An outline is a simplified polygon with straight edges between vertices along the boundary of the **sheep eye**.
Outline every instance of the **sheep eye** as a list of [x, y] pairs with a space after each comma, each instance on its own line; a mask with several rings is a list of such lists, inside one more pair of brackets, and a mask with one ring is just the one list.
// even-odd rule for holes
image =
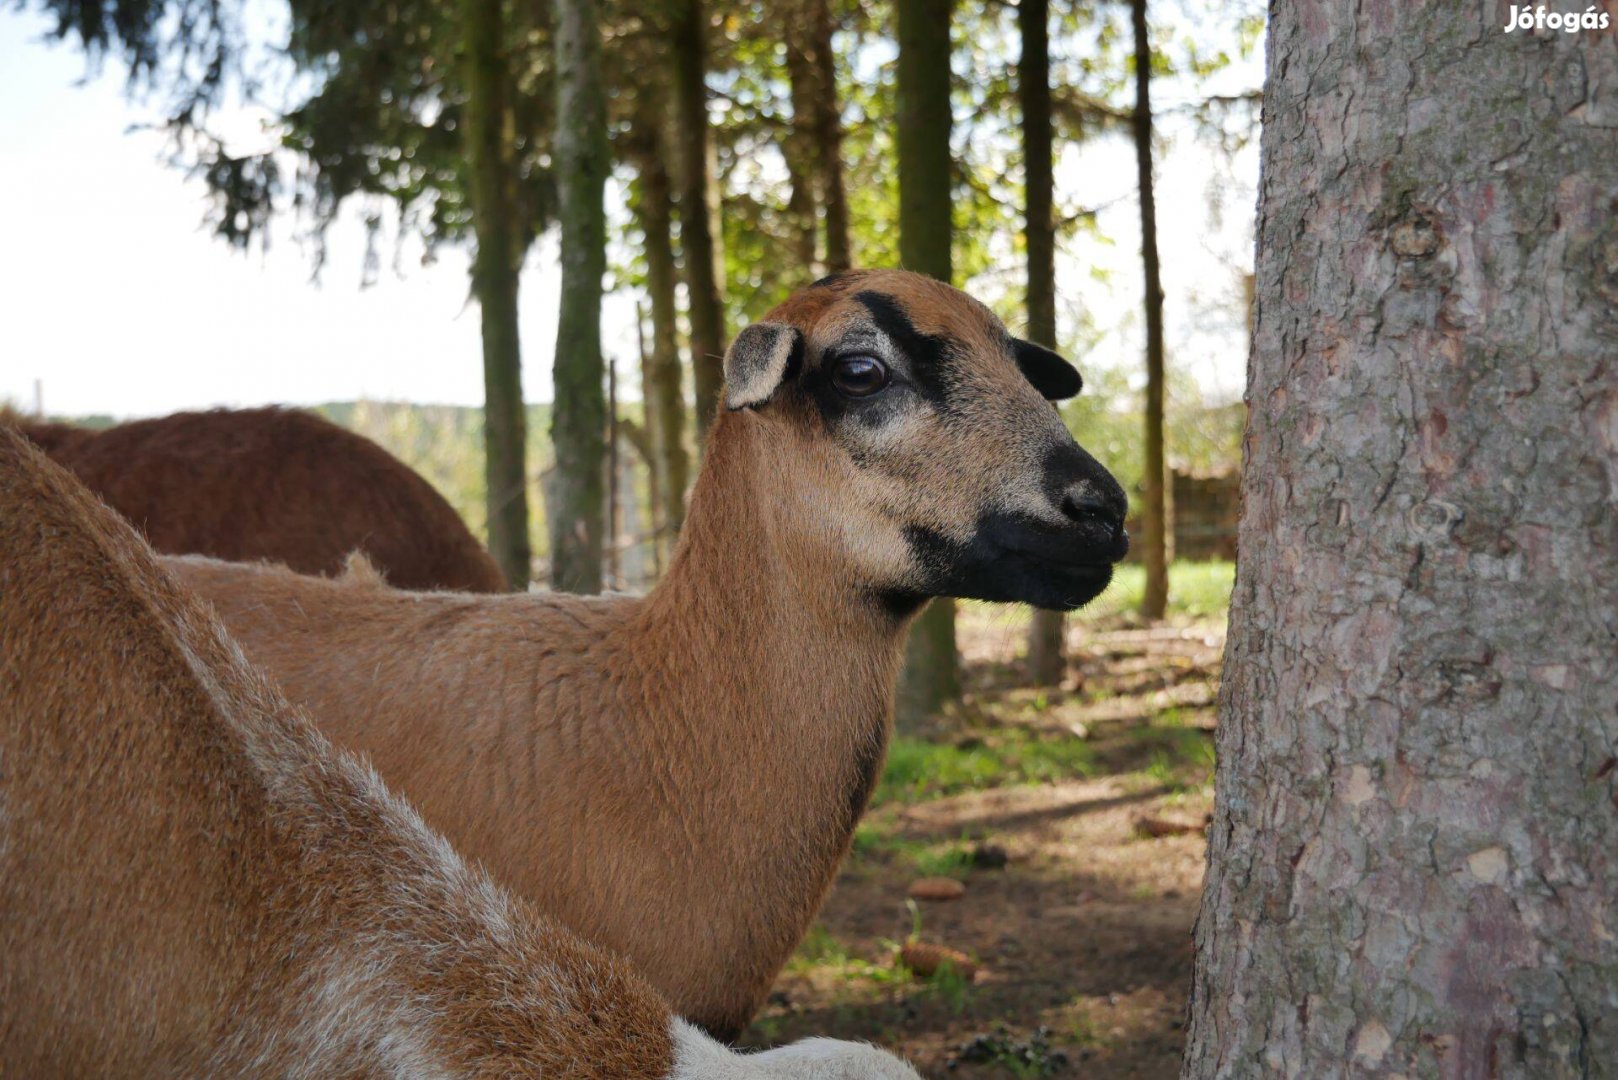
[[839, 358], [834, 364], [831, 374], [831, 381], [838, 391], [848, 397], [859, 398], [870, 396], [884, 389], [891, 382], [887, 367], [875, 357], [861, 354]]

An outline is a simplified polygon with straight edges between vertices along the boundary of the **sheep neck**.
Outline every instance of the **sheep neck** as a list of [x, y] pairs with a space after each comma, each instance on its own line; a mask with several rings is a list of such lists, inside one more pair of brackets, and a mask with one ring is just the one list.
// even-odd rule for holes
[[[733, 827], [739, 811], [762, 823], [774, 818], [813, 848], [840, 858], [884, 755], [890, 727], [894, 687], [906, 625], [862, 593], [814, 523], [804, 519], [754, 444], [762, 433], [742, 417], [724, 417], [716, 428], [674, 560], [664, 581], [648, 597], [633, 627], [643, 672], [666, 675], [666, 683], [647, 692], [680, 702], [658, 712], [688, 746], [711, 746], [714, 753], [689, 756], [699, 766], [679, 776], [692, 788], [675, 793], [688, 820], [700, 806], [709, 806]], [[741, 796], [757, 805], [738, 805]]]

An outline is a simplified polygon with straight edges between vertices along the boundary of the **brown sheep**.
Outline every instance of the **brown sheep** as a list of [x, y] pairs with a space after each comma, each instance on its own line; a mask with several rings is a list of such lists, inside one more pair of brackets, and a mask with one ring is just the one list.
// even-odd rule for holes
[[918, 1080], [899, 1060], [866, 1046], [817, 1039], [746, 1058], [728, 1051], [681, 1019], [620, 961], [584, 943], [468, 866], [370, 771], [337, 751], [252, 668], [205, 606], [180, 589], [130, 527], [10, 429], [0, 424], [0, 958], [0, 1075], [19, 1077], [542, 1077], [548, 1080]]
[[182, 413], [126, 423], [101, 431], [11, 417], [26, 435], [141, 530], [157, 551], [174, 554], [200, 554], [233, 561], [271, 560], [305, 573], [331, 575], [340, 571], [350, 553], [358, 551], [397, 588], [501, 593], [507, 586], [496, 564], [441, 495], [426, 481], [373, 442], [308, 412], [280, 408]]
[[244, 645], [340, 744], [361, 750], [472, 858], [588, 938], [624, 952], [680, 1012], [725, 1036], [745, 1025], [820, 906], [881, 768], [889, 736], [895, 678], [909, 621], [928, 596], [949, 595], [1073, 608], [1100, 594], [1125, 548], [1123, 491], [1073, 440], [1048, 400], [1078, 392], [1079, 375], [1055, 354], [1012, 338], [986, 307], [928, 278], [892, 271], [845, 274], [804, 291], [737, 336], [726, 362], [726, 409], [715, 423], [677, 552], [666, 579], [646, 597], [424, 595], [206, 560], [174, 560], [176, 572], [213, 603]]

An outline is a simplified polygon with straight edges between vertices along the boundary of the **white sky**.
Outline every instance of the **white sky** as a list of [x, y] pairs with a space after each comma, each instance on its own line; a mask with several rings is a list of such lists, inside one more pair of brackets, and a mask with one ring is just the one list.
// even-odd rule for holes
[[[447, 247], [432, 266], [419, 265], [419, 251], [405, 250], [395, 274], [388, 240], [375, 284], [360, 289], [364, 235], [356, 219], [334, 227], [321, 283], [311, 282], [312, 261], [289, 220], [275, 224], [268, 252], [237, 253], [203, 228], [204, 188], [164, 162], [165, 138], [127, 129], [154, 116], [126, 99], [116, 63], [86, 83], [82, 54], [41, 40], [48, 23], [36, 14], [0, 11], [0, 203], [10, 211], [0, 263], [0, 398], [31, 409], [38, 380], [50, 414], [136, 416], [219, 405], [303, 404], [360, 398], [475, 405], [483, 401], [477, 310], [467, 303], [467, 254]], [[1206, 211], [1207, 155], [1194, 149], [1173, 151], [1160, 165], [1159, 201], [1171, 356], [1221, 396], [1239, 393], [1246, 350], [1242, 337], [1202, 310], [1233, 287], [1232, 265], [1248, 263], [1250, 205], [1233, 208], [1221, 230], [1211, 230]], [[1127, 197], [1101, 217], [1113, 245], [1084, 244], [1060, 265], [1059, 294], [1110, 331], [1085, 363], [1139, 363], [1139, 272], [1135, 202]], [[531, 254], [523, 281], [522, 314], [526, 398], [548, 401], [558, 279], [553, 244], [542, 243]], [[1126, 142], [1117, 141], [1065, 157], [1058, 178], [1089, 206], [1125, 195], [1133, 188], [1133, 158]], [[634, 297], [608, 297], [603, 340], [623, 369], [634, 370]], [[1249, 193], [1256, 179], [1256, 153], [1249, 149], [1237, 171]], [[1097, 283], [1087, 272], [1094, 266], [1112, 271], [1110, 283]]]

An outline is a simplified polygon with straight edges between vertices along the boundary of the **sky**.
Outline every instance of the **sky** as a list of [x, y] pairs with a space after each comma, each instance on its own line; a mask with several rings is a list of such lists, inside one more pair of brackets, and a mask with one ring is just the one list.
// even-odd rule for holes
[[[87, 78], [85, 60], [73, 47], [45, 41], [46, 19], [9, 8], [0, 11], [0, 203], [9, 210], [0, 269], [0, 399], [31, 410], [38, 396], [49, 415], [146, 416], [193, 408], [363, 399], [477, 405], [483, 401], [477, 311], [469, 302], [466, 251], [447, 247], [430, 266], [408, 245], [396, 254], [385, 241], [382, 271], [362, 289], [364, 231], [356, 216], [331, 231], [325, 267], [314, 281], [312, 252], [289, 220], [274, 224], [268, 249], [238, 253], [203, 227], [204, 186], [165, 162], [166, 140], [159, 132], [131, 130], [157, 114], [128, 99], [117, 64]], [[1206, 209], [1207, 154], [1180, 146], [1160, 162], [1159, 198], [1171, 355], [1218, 397], [1240, 392], [1245, 348], [1241, 334], [1221, 325], [1234, 264], [1250, 260], [1250, 208], [1210, 223]], [[1100, 221], [1113, 242], [1070, 251], [1059, 266], [1059, 294], [1071, 309], [1082, 306], [1106, 333], [1082, 364], [1133, 364], [1140, 357], [1138, 235], [1129, 144], [1119, 141], [1063, 155], [1057, 183], [1078, 188], [1086, 205], [1113, 204]], [[521, 302], [525, 397], [549, 400], [559, 278], [554, 241], [542, 240], [528, 257]], [[634, 296], [608, 296], [603, 317], [604, 346], [623, 371], [635, 369]], [[1256, 154], [1250, 149], [1236, 163], [1243, 191], [1256, 181]], [[240, 109], [225, 125], [252, 138], [257, 117]]]

